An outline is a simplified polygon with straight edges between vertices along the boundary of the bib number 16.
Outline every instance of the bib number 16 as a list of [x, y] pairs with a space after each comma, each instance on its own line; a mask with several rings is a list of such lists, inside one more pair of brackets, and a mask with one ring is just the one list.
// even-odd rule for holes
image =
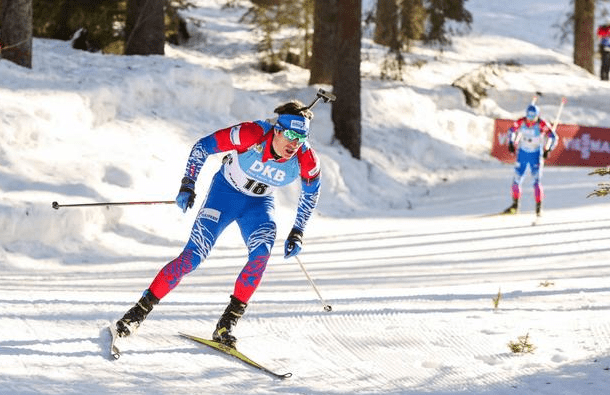
[[252, 179], [247, 179], [247, 182], [243, 185], [244, 189], [248, 190], [254, 194], [259, 195], [264, 195], [268, 187], [268, 185], [257, 181]]

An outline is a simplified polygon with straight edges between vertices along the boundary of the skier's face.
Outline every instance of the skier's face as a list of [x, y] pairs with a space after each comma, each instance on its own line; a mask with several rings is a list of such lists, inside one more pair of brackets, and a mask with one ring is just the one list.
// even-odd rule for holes
[[274, 137], [272, 143], [274, 151], [284, 159], [289, 159], [295, 154], [302, 143], [299, 139], [289, 139], [282, 130], [276, 128], [274, 131]]

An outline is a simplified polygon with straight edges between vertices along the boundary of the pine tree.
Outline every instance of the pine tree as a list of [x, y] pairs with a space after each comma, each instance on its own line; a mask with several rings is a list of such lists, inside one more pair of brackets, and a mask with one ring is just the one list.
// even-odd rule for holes
[[[252, 0], [252, 6], [242, 18], [242, 22], [253, 23], [260, 37], [258, 51], [262, 54], [261, 67], [264, 71], [275, 72], [282, 69], [280, 62], [284, 61], [304, 67], [309, 67], [312, 37], [310, 33], [313, 27], [314, 0]], [[291, 36], [280, 39], [279, 35], [280, 31], [287, 31], [287, 28], [295, 28], [299, 36]]]
[[427, 8], [429, 27], [425, 36], [425, 41], [430, 42], [437, 42], [443, 45], [451, 43], [449, 36], [451, 31], [447, 29], [446, 23], [450, 20], [466, 23], [469, 26], [472, 22], [472, 14], [466, 10], [464, 4], [466, 0], [429, 0], [429, 4]]

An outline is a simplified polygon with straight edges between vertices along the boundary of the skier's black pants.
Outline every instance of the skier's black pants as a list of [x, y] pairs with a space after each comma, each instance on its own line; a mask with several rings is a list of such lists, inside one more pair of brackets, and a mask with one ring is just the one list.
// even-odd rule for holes
[[601, 80], [605, 80], [605, 81], [609, 80], [610, 64], [610, 48], [600, 46], [601, 60], [602, 60], [601, 65], [600, 76]]

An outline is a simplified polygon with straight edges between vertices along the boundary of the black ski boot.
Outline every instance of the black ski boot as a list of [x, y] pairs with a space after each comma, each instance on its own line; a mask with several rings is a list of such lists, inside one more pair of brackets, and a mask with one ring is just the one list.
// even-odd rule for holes
[[134, 333], [148, 315], [155, 305], [159, 303], [159, 299], [154, 296], [148, 289], [139, 301], [130, 309], [127, 312], [121, 319], [117, 321], [116, 326], [117, 332], [120, 337], [126, 337]]
[[536, 202], [536, 214], [539, 218], [541, 216], [542, 212], [542, 201], [538, 202]]
[[212, 338], [213, 340], [224, 344], [235, 349], [237, 339], [232, 334], [232, 330], [241, 316], [244, 314], [247, 304], [240, 301], [235, 296], [231, 295], [231, 301], [220, 318], [213, 333]]
[[513, 198], [513, 204], [504, 211], [503, 210], [503, 214], [516, 214], [518, 211], [519, 203], [519, 199], [517, 198]]

